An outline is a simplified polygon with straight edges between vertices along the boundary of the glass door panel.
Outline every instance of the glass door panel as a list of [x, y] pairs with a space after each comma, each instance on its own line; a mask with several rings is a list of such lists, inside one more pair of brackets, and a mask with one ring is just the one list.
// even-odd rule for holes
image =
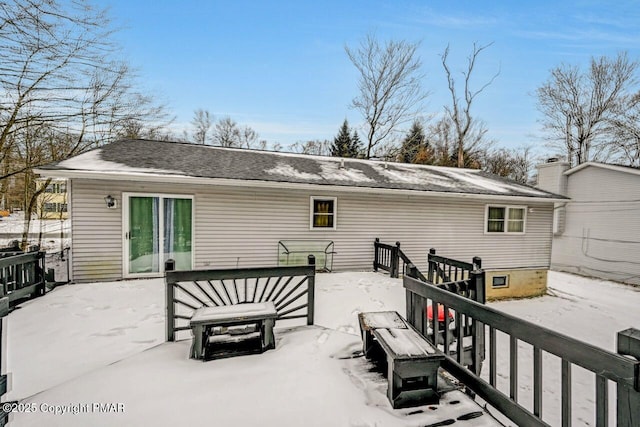
[[164, 262], [168, 259], [174, 259], [176, 263], [175, 266], [176, 270], [190, 270], [192, 267], [192, 199], [165, 198], [163, 203], [164, 207], [164, 225], [163, 236]]
[[129, 273], [135, 274], [160, 272], [159, 245], [159, 235], [160, 229], [158, 197], [129, 197]]

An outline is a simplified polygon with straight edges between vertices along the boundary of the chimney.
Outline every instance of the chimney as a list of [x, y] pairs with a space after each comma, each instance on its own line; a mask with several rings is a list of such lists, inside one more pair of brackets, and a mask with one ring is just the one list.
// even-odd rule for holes
[[557, 194], [567, 196], [567, 177], [563, 173], [570, 169], [570, 165], [569, 162], [561, 161], [557, 158], [549, 158], [546, 163], [537, 166], [538, 172], [537, 184], [536, 187], [542, 190]]

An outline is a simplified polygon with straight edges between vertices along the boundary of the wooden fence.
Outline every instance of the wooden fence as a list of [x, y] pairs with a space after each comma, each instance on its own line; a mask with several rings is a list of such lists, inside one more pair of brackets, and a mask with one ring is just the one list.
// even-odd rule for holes
[[189, 320], [196, 309], [206, 306], [221, 306], [247, 303], [273, 301], [278, 313], [277, 320], [305, 318], [308, 325], [314, 324], [315, 258], [309, 255], [308, 266], [293, 266], [266, 268], [252, 268], [184, 271], [173, 271], [172, 261], [167, 261], [166, 270], [167, 341], [174, 341], [176, 332], [190, 329]]
[[0, 298], [7, 296], [10, 303], [22, 298], [30, 296], [37, 296], [45, 294], [45, 252], [38, 251], [32, 252], [15, 254], [9, 253], [0, 254]]
[[[485, 333], [485, 325], [488, 326], [489, 346], [489, 383], [480, 377], [479, 361], [484, 355], [484, 349], [477, 345], [473, 346], [473, 363], [467, 368], [462, 357], [460, 339], [455, 357], [445, 350], [444, 368], [484, 400], [518, 425], [537, 426], [549, 426], [543, 419], [542, 397], [543, 393], [543, 352], [557, 356], [561, 361], [561, 423], [562, 427], [571, 425], [572, 392], [571, 369], [574, 364], [595, 374], [595, 418], [597, 426], [607, 426], [609, 421], [608, 400], [608, 381], [615, 381], [617, 389], [616, 426], [640, 426], [640, 361], [640, 331], [631, 329], [618, 333], [618, 355], [543, 327], [485, 306], [479, 298], [480, 281], [476, 272], [472, 271], [469, 278], [461, 281], [436, 284], [405, 276], [404, 285], [408, 293], [407, 317], [411, 317], [417, 324], [424, 321], [425, 306], [430, 303], [434, 310], [440, 303], [446, 310], [453, 309], [457, 320], [460, 316], [470, 319], [473, 327], [473, 338], [478, 344]], [[532, 345], [533, 359], [529, 371], [533, 373], [533, 402], [520, 402], [518, 398], [518, 371], [523, 369], [523, 360], [517, 356], [520, 341]], [[497, 388], [498, 359], [497, 354], [497, 330], [509, 337], [509, 393], [505, 394]], [[451, 290], [475, 287], [476, 298], [465, 297]], [[431, 334], [423, 334], [432, 341], [436, 334], [434, 330]], [[622, 356], [632, 355], [635, 359]], [[469, 295], [474, 294], [471, 288]]]

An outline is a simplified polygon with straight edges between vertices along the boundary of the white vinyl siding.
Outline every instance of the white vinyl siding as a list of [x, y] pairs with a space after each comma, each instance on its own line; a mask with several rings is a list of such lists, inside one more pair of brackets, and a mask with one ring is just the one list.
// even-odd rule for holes
[[[440, 254], [470, 261], [473, 256], [482, 256], [484, 268], [549, 267], [553, 204], [542, 202], [527, 215], [527, 232], [507, 239], [499, 235], [485, 234], [485, 201], [465, 198], [434, 198], [423, 194], [409, 195], [362, 194], [353, 192], [324, 192], [323, 196], [340, 201], [335, 220], [339, 229], [309, 229], [310, 197], [318, 194], [312, 191], [276, 189], [270, 190], [219, 186], [141, 183], [111, 181], [73, 180], [72, 226], [74, 259], [73, 272], [75, 281], [120, 279], [122, 275], [122, 192], [140, 192], [194, 195], [194, 236], [195, 268], [223, 268], [277, 265], [277, 241], [291, 239], [327, 239], [335, 242], [334, 270], [371, 269], [373, 258], [373, 241], [378, 236], [382, 242], [401, 242], [403, 251], [422, 269], [426, 268], [426, 254], [430, 248], [436, 248]], [[106, 209], [103, 197], [112, 194], [119, 201], [117, 209]]]
[[640, 175], [636, 173], [627, 173], [595, 166], [588, 166], [569, 175], [568, 180], [568, 195], [571, 199], [564, 208], [564, 230], [554, 238], [552, 260], [552, 265], [554, 269], [635, 284], [640, 284]]

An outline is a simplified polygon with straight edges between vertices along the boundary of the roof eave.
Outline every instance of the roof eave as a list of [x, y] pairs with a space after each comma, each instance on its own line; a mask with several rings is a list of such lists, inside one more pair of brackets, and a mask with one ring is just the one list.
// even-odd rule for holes
[[349, 186], [273, 181], [196, 177], [180, 175], [155, 174], [136, 172], [103, 172], [60, 169], [34, 169], [34, 172], [51, 178], [86, 179], [123, 181], [135, 180], [149, 182], [166, 183], [169, 177], [171, 183], [209, 185], [217, 185], [235, 187], [247, 187], [249, 182], [251, 187], [264, 188], [289, 189], [326, 191], [329, 187], [333, 190], [343, 192], [357, 192], [362, 193], [419, 195], [450, 198], [459, 198], [485, 200], [506, 200], [516, 202], [555, 203], [569, 202], [569, 198], [555, 197], [525, 196], [473, 193], [428, 191], [424, 190], [398, 189], [370, 187]]
[[640, 175], [640, 169], [635, 169], [627, 167], [596, 162], [586, 162], [564, 172], [564, 175], [568, 176], [574, 173], [591, 166], [598, 167], [603, 169], [612, 170], [625, 173]]

